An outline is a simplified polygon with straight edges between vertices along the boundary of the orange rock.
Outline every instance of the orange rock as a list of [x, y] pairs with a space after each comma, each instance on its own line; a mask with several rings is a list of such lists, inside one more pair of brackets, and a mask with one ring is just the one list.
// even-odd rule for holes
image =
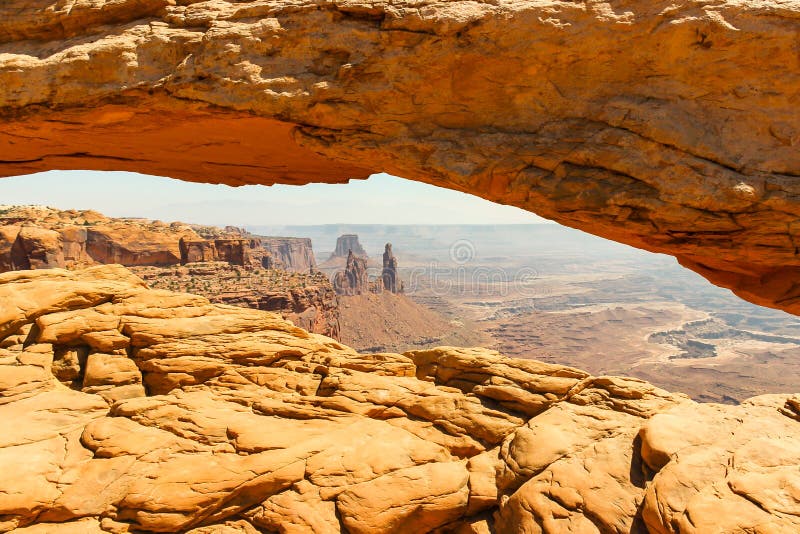
[[[253, 534], [262, 530], [285, 532], [448, 532], [480, 534], [514, 532], [638, 532], [643, 524], [652, 532], [764, 531], [789, 533], [800, 528], [797, 470], [800, 448], [796, 395], [759, 396], [739, 406], [699, 404], [636, 379], [591, 376], [577, 369], [528, 360], [514, 360], [485, 349], [441, 348], [397, 354], [359, 354], [329, 338], [307, 332], [271, 313], [210, 303], [203, 297], [150, 289], [120, 266], [102, 266], [76, 271], [54, 269], [0, 274], [0, 421], [11, 421], [0, 434], [0, 532], [165, 532]], [[105, 352], [98, 347], [120, 345]]]

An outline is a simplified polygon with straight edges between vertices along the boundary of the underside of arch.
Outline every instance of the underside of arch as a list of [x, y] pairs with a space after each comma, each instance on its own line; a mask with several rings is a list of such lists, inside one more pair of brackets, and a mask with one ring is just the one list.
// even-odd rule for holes
[[383, 171], [520, 207], [567, 225], [644, 249], [674, 255], [684, 265], [750, 301], [800, 314], [800, 53], [797, 48], [800, 2], [739, 0], [678, 2], [655, 0], [556, 2], [536, 0], [493, 2], [268, 0], [11, 0], [0, 6], [0, 177], [56, 169], [128, 170], [203, 182], [249, 184], [340, 182]]

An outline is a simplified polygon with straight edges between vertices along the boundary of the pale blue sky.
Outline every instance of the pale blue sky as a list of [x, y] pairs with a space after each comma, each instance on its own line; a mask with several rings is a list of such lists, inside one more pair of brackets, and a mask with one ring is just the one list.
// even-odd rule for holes
[[374, 175], [368, 180], [354, 180], [347, 184], [312, 184], [304, 186], [246, 186], [237, 188], [221, 185], [199, 184], [159, 177], [124, 172], [52, 171], [45, 173], [0, 179], [0, 204], [42, 204], [62, 209], [93, 209], [110, 216], [134, 216], [202, 224], [247, 226], [252, 225], [321, 224], [345, 223], [350, 224], [509, 224], [540, 223], [548, 221], [521, 209], [500, 205], [469, 195], [383, 174]]

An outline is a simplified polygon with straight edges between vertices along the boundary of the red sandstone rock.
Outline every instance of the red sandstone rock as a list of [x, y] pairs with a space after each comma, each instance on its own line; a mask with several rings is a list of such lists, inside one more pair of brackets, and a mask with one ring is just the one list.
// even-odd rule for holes
[[307, 272], [299, 273], [275, 269], [245, 269], [226, 262], [211, 263], [193, 263], [178, 267], [138, 267], [131, 269], [146, 281], [150, 288], [189, 292], [201, 295], [213, 302], [279, 313], [282, 317], [311, 332], [339, 339], [341, 334], [339, 303], [331, 283], [325, 275], [319, 272], [311, 273]]
[[800, 460], [800, 432], [795, 395], [759, 396], [738, 406], [699, 404], [628, 377], [594, 377], [574, 368], [504, 357], [494, 351], [448, 347], [397, 354], [359, 354], [331, 339], [302, 330], [268, 312], [213, 304], [203, 297], [151, 289], [120, 266], [100, 266], [77, 272], [54, 269], [0, 273], [0, 421], [11, 421], [0, 434], [0, 530], [27, 534], [157, 532], [217, 533], [294, 532], [501, 532], [644, 532], [796, 532], [800, 527], [797, 465]]
[[345, 270], [336, 272], [333, 278], [333, 285], [337, 294], [342, 295], [357, 295], [367, 293], [370, 289], [370, 282], [367, 270], [367, 258], [356, 256], [351, 249], [347, 256]]

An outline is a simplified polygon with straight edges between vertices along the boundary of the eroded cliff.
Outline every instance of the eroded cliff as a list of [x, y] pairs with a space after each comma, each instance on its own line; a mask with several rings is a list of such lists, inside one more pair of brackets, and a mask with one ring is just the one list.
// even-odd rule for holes
[[800, 120], [800, 59], [795, 48], [800, 11], [799, 0], [551, 2], [539, 0], [430, 2], [274, 1], [75, 0], [71, 2], [10, 0], [0, 7], [0, 176], [58, 168], [119, 169], [228, 184], [337, 182], [385, 171], [525, 208], [573, 227], [653, 251], [674, 254], [681, 263], [752, 302], [800, 312], [800, 257], [797, 253]]
[[275, 312], [303, 329], [339, 340], [341, 336], [340, 305], [331, 281], [322, 272], [294, 272], [277, 269], [244, 269], [222, 262], [190, 264], [178, 267], [136, 267], [131, 269], [136, 275], [142, 277], [150, 288], [194, 293], [208, 298], [211, 302]]
[[759, 396], [739, 406], [703, 405], [635, 379], [591, 376], [574, 368], [508, 358], [484, 349], [444, 348], [400, 354], [360, 354], [328, 338], [306, 332], [268, 312], [211, 304], [203, 297], [151, 289], [120, 266], [101, 266], [75, 272], [55, 269], [4, 273], [0, 282], [0, 421], [13, 421], [0, 436], [0, 530], [27, 533], [222, 532], [251, 534], [258, 531], [338, 533], [411, 532], [696, 532], [795, 532], [800, 526], [799, 478], [800, 428], [797, 396]]
[[60, 210], [44, 207], [15, 206], [5, 209], [0, 215], [0, 271], [23, 269], [60, 268], [80, 267], [99, 263], [103, 264], [116, 263], [129, 266], [178, 264], [181, 260], [181, 252], [179, 244], [182, 239], [199, 240], [200, 238], [190, 226], [182, 223], [167, 223], [144, 219], [113, 219], [91, 210]]
[[338, 303], [331, 283], [323, 274], [313, 271], [315, 261], [310, 239], [253, 236], [241, 229], [171, 223], [135, 218], [110, 218], [94, 211], [62, 210], [39, 206], [11, 206], [0, 210], [0, 272], [30, 269], [61, 268], [77, 268], [90, 265], [118, 263], [132, 268], [154, 288], [193, 292], [207, 297], [216, 302], [276, 312], [302, 328], [338, 339], [341, 333]]

